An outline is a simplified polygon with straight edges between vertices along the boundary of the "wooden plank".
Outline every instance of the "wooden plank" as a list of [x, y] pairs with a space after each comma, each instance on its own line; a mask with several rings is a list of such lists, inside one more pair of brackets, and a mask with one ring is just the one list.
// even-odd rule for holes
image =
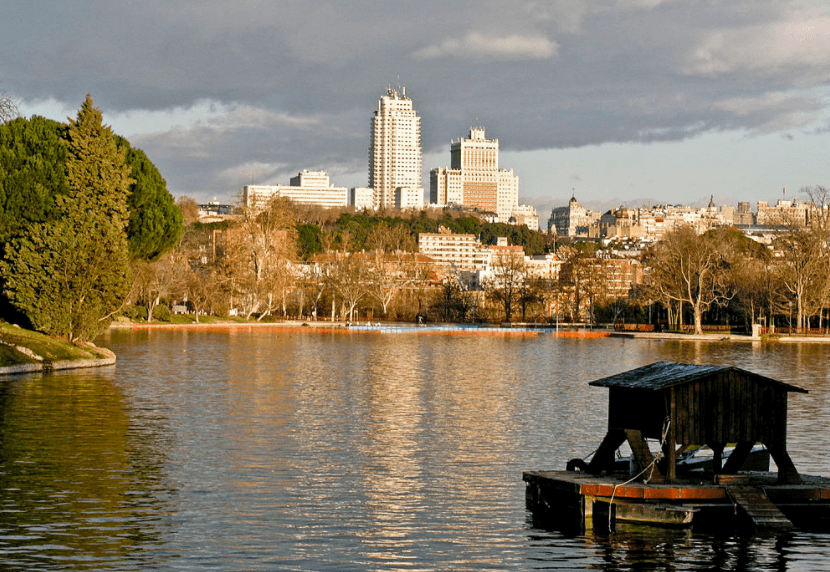
[[753, 434], [753, 426], [755, 417], [759, 409], [760, 404], [755, 398], [756, 383], [746, 383], [745, 392], [745, 397], [744, 422], [742, 434], [739, 441], [750, 441], [754, 439]]
[[709, 393], [708, 397], [713, 407], [711, 414], [715, 418], [711, 420], [713, 427], [711, 435], [707, 437], [707, 445], [721, 441], [723, 432], [724, 400], [723, 390], [725, 389], [720, 382], [716, 383], [717, 380], [713, 380], [707, 389]]
[[792, 529], [793, 524], [768, 498], [761, 488], [748, 486], [727, 486], [727, 491], [732, 499], [749, 518], [755, 527], [759, 528]]
[[727, 409], [725, 417], [725, 429], [720, 441], [725, 444], [736, 440], [735, 433], [735, 424], [737, 416], [736, 406], [737, 400], [736, 391], [737, 393], [737, 384], [730, 379], [727, 374], [727, 384], [728, 392]]

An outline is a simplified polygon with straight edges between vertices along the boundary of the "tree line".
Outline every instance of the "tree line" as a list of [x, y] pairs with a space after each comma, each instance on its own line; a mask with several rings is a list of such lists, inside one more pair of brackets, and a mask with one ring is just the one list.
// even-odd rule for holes
[[103, 115], [88, 95], [74, 119], [64, 124], [36, 116], [30, 119], [12, 118], [0, 126], [0, 317], [75, 342], [93, 339], [123, 309], [131, 285], [130, 262], [157, 260], [177, 243], [183, 230], [181, 214], [157, 169], [141, 150], [135, 149], [103, 123]]
[[685, 307], [690, 312], [695, 332], [701, 332], [704, 320], [731, 315], [747, 323], [779, 324], [800, 330], [827, 327], [827, 310], [830, 306], [830, 193], [825, 187], [816, 186], [801, 189], [810, 198], [807, 222], [782, 213], [773, 231], [774, 236], [770, 247], [755, 242], [733, 229], [718, 228], [699, 236], [686, 226], [673, 230], [646, 252], [642, 260], [649, 273], [640, 298], [646, 302], [659, 302], [666, 310], [668, 323], [677, 328], [682, 327]]
[[[295, 316], [310, 319], [357, 319], [361, 317], [413, 320], [476, 321], [653, 322], [677, 330], [691, 325], [699, 332], [705, 323], [742, 324], [783, 322], [797, 328], [827, 324], [822, 310], [828, 306], [829, 276], [825, 210], [817, 207], [809, 226], [782, 219], [772, 246], [761, 245], [732, 228], [716, 228], [700, 236], [690, 227], [676, 227], [634, 260], [615, 259], [611, 250], [592, 242], [558, 241], [556, 255], [560, 263], [556, 274], [542, 276], [532, 270], [522, 251], [506, 250], [492, 256], [489, 273], [479, 283], [449, 267], [438, 269], [417, 252], [417, 234], [447, 227], [454, 232], [475, 234], [487, 245], [488, 237], [511, 236], [509, 242], [531, 252], [553, 252], [552, 237], [523, 227], [490, 224], [469, 216], [454, 216], [452, 212], [370, 214], [311, 208], [279, 198], [259, 213], [241, 208], [237, 221], [211, 225], [191, 223], [177, 247], [159, 262], [136, 262], [135, 274], [144, 278], [136, 286], [134, 318], [151, 319], [160, 301], [185, 300], [194, 313], [226, 315], [232, 307], [255, 319]], [[819, 204], [827, 191], [818, 187], [807, 190]], [[178, 204], [187, 212], [186, 198]]]

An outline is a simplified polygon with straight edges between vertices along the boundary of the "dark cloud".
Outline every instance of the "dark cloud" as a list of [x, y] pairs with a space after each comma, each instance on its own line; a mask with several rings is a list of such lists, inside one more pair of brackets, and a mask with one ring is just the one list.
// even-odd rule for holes
[[133, 139], [160, 165], [175, 193], [214, 193], [249, 182], [239, 175], [247, 169], [281, 179], [303, 168], [322, 168], [337, 174], [366, 170], [370, 116], [388, 84], [405, 84], [422, 118], [424, 152], [438, 153], [475, 123], [484, 124], [505, 150], [559, 149], [607, 143], [676, 141], [713, 131], [773, 132], [813, 125], [826, 104], [823, 91], [830, 78], [830, 12], [796, 0], [760, 6], [754, 1], [652, 0], [625, 2], [518, 1], [393, 3], [368, 0], [347, 3], [251, 0], [240, 4], [205, 0], [127, 2], [96, 0], [65, 2], [13, 0], [0, 21], [0, 48], [7, 55], [0, 64], [0, 86], [24, 101], [54, 99], [75, 108], [89, 91], [100, 106], [113, 112], [154, 112], [187, 108], [208, 100], [232, 110], [226, 119], [134, 135]]

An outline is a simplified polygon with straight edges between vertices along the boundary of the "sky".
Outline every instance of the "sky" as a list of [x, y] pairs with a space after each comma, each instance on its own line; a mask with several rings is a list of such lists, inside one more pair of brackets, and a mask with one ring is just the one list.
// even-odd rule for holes
[[824, 0], [553, 0], [389, 1], [171, 0], [4, 0], [0, 28], [0, 89], [15, 100], [23, 117], [39, 115], [62, 121], [75, 115], [88, 92], [114, 131], [145, 151], [164, 176], [172, 195], [231, 203], [245, 184], [285, 184], [301, 170], [325, 170], [335, 186], [367, 186], [371, 117], [387, 87], [404, 86], [421, 118], [424, 186], [428, 190], [430, 169], [450, 165], [450, 144], [478, 124], [501, 143], [500, 167], [514, 170], [520, 181], [520, 203], [536, 205], [542, 220], [548, 208], [565, 204], [572, 195], [584, 203], [624, 204], [645, 200], [690, 205], [712, 195], [723, 202], [791, 199], [804, 187], [830, 184], [830, 5]]

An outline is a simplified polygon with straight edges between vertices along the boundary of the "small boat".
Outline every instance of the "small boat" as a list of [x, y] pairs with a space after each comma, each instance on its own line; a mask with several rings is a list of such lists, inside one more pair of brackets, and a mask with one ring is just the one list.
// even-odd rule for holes
[[[704, 445], [704, 446], [688, 449], [678, 456], [675, 466], [677, 475], [685, 475], [696, 474], [700, 476], [705, 474], [710, 476], [715, 473], [714, 464], [715, 451]], [[769, 471], [771, 457], [769, 451], [762, 444], [756, 444], [752, 448], [741, 466], [741, 471]], [[623, 473], [628, 472], [632, 477], [639, 472], [636, 462], [631, 455], [620, 455], [615, 458], [614, 473]], [[722, 461], [726, 463], [735, 449], [734, 443], [724, 448], [722, 455]], [[649, 444], [649, 448], [653, 456], [657, 457], [660, 451]], [[658, 468], [665, 469], [665, 463], [657, 462]]]

